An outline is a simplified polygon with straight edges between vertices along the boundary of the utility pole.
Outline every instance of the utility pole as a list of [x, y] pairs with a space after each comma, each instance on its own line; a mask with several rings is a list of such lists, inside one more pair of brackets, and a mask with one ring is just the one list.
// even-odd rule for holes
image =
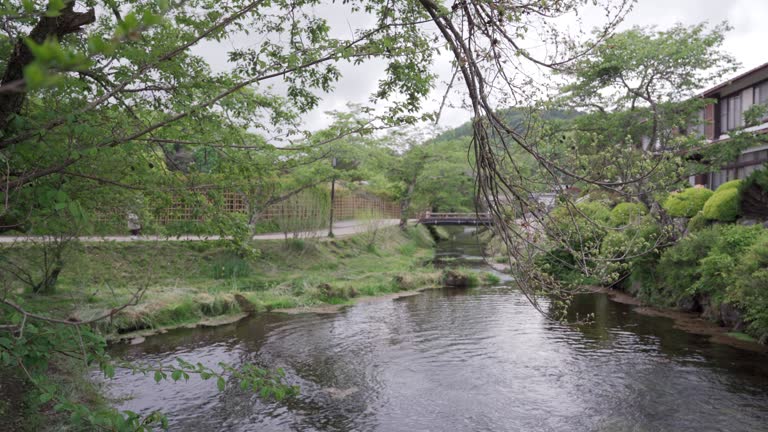
[[332, 159], [332, 166], [334, 170], [334, 174], [332, 178], [332, 183], [330, 201], [330, 209], [329, 228], [328, 237], [332, 238], [335, 237], [333, 230], [334, 208], [335, 186], [335, 169], [337, 164], [337, 160], [334, 156]]

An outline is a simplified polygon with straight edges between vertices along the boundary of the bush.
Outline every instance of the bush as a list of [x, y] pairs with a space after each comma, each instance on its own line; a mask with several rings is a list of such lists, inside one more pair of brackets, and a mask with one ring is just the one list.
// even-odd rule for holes
[[709, 225], [709, 221], [705, 218], [702, 212], [700, 210], [696, 215], [692, 217], [688, 223], [687, 227], [687, 231], [690, 233], [694, 232], [699, 231], [705, 228]]
[[[725, 303], [735, 306], [744, 313], [744, 317], [748, 324], [748, 332], [764, 343], [768, 340], [768, 230], [759, 225], [750, 226], [734, 225], [716, 225], [693, 232], [662, 253], [658, 263], [655, 267], [646, 263], [636, 266], [632, 263], [630, 280], [638, 280], [651, 274], [651, 283], [643, 283], [638, 294], [646, 301], [657, 305], [678, 306], [684, 302], [691, 304], [708, 305], [708, 310], [715, 312], [709, 318], [717, 318], [720, 305]], [[622, 239], [609, 235], [604, 243], [606, 248], [620, 244]]]
[[768, 167], [763, 166], [763, 168], [755, 171], [742, 182], [741, 181], [740, 188], [743, 190], [751, 186], [752, 185], [756, 185], [765, 191], [768, 191]]
[[732, 255], [713, 250], [708, 255], [700, 260], [698, 270], [699, 278], [697, 282], [688, 289], [691, 294], [705, 294], [709, 296], [709, 302], [712, 304], [718, 304], [722, 303], [728, 286], [731, 281], [730, 278], [736, 264], [736, 260]]
[[612, 210], [610, 216], [610, 221], [613, 226], [617, 227], [626, 225], [633, 221], [634, 221], [647, 214], [647, 209], [644, 204], [640, 203], [624, 202], [616, 205]]
[[669, 306], [676, 306], [681, 299], [692, 294], [692, 289], [701, 277], [698, 266], [700, 260], [706, 257], [720, 235], [720, 227], [713, 227], [688, 235], [675, 245], [665, 250], [662, 254], [657, 267], [660, 285], [656, 288], [644, 292], [645, 299], [654, 303]]
[[723, 300], [728, 287], [732, 285], [732, 279], [740, 256], [766, 232], [760, 225], [747, 227], [739, 225], [716, 225], [691, 234], [683, 239], [674, 246], [665, 250], [661, 257], [658, 268], [663, 284], [661, 292], [664, 304], [675, 305], [681, 298], [707, 294], [716, 305]]
[[702, 212], [704, 217], [708, 220], [714, 220], [724, 222], [732, 222], [736, 220], [740, 213], [740, 194], [738, 188], [738, 184], [736, 187], [730, 186], [723, 190], [718, 189], [707, 201], [704, 206]]
[[671, 217], [692, 217], [701, 211], [707, 201], [713, 194], [712, 190], [702, 187], [692, 187], [679, 192], [674, 192], [669, 195], [662, 206]]
[[550, 228], [557, 241], [550, 250], [536, 257], [536, 265], [538, 269], [564, 283], [584, 284], [597, 282], [592, 279], [586, 279], [582, 273], [581, 265], [583, 256], [597, 256], [600, 250], [601, 243], [606, 233], [606, 227], [610, 221], [611, 211], [607, 206], [599, 202], [591, 201], [585, 201], [577, 204], [576, 208], [563, 206], [556, 207], [550, 214]]
[[732, 180], [727, 182], [720, 185], [715, 191], [715, 193], [733, 189], [739, 189], [740, 185], [742, 184], [742, 180]]
[[558, 207], [551, 212], [551, 219], [559, 239], [576, 251], [598, 250], [601, 241], [605, 233], [604, 227], [610, 221], [611, 213], [610, 209], [600, 202], [587, 201], [576, 204], [576, 209], [563, 206]]
[[644, 263], [649, 259], [654, 262], [658, 256], [656, 249], [657, 242], [661, 237], [663, 233], [657, 222], [650, 217], [639, 218], [635, 223], [620, 230], [610, 232], [603, 239], [600, 250], [600, 257], [604, 260], [596, 270], [596, 274], [604, 284], [612, 285], [624, 279], [629, 273], [634, 271], [637, 264]]
[[741, 216], [762, 219], [768, 218], [768, 167], [764, 167], [754, 172], [742, 182], [739, 188], [740, 196], [740, 206]]
[[749, 333], [756, 337], [764, 344], [768, 338], [768, 234], [764, 231], [744, 253], [736, 266], [732, 275], [733, 281], [728, 293], [728, 299], [741, 307], [745, 312], [745, 316], [749, 324]]

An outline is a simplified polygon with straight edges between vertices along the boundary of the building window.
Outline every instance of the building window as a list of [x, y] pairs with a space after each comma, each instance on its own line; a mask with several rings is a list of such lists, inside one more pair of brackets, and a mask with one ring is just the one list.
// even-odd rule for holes
[[741, 95], [737, 95], [728, 98], [728, 130], [731, 130], [741, 126], [743, 126], [742, 105]]
[[741, 95], [739, 94], [733, 96], [721, 99], [720, 113], [721, 119], [721, 133], [743, 126], [742, 104]]
[[768, 104], [768, 81], [758, 85], [754, 87], [754, 104]]
[[705, 136], [705, 110], [701, 109], [698, 113], [696, 118], [693, 124], [688, 128], [687, 132], [690, 134], [695, 134], [701, 136]]

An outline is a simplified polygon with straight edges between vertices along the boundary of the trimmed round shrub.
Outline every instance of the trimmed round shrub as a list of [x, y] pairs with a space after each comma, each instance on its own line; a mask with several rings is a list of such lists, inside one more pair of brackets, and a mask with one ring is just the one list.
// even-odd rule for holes
[[731, 187], [721, 191], [715, 192], [705, 204], [702, 211], [704, 217], [708, 220], [712, 220], [724, 222], [732, 222], [736, 220], [740, 213], [740, 194], [738, 188]]
[[600, 202], [596, 201], [587, 201], [576, 204], [577, 208], [589, 218], [596, 222], [600, 222], [605, 223], [609, 221], [610, 217], [610, 209], [604, 204]]
[[611, 211], [610, 221], [613, 226], [617, 227], [626, 225], [633, 221], [637, 220], [648, 213], [647, 209], [644, 204], [640, 203], [625, 202], [617, 204]]
[[565, 226], [572, 225], [574, 219], [578, 222], [582, 221], [586, 222], [584, 216], [595, 223], [604, 224], [610, 221], [611, 210], [603, 203], [595, 201], [583, 201], [575, 205], [576, 209], [570, 208], [564, 205], [556, 207], [551, 213], [551, 219], [560, 225]]
[[679, 192], [674, 192], [670, 194], [664, 202], [662, 206], [671, 217], [685, 217], [689, 218], [694, 216], [703, 209], [704, 205], [713, 194], [712, 190], [702, 187], [692, 187]]
[[738, 189], [740, 186], [742, 182], [741, 180], [732, 180], [727, 182], [720, 185], [715, 191], [715, 193], [727, 190], [734, 189]]

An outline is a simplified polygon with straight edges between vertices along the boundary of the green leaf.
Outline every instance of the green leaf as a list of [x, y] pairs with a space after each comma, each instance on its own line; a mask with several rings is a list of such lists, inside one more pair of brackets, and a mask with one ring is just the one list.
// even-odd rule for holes
[[70, 201], [68, 204], [68, 209], [70, 214], [76, 219], [80, 219], [81, 213], [79, 203], [76, 201]]
[[26, 13], [34, 13], [35, 11], [35, 4], [33, 0], [22, 0], [22, 5]]
[[224, 391], [224, 390], [226, 386], [226, 382], [224, 378], [223, 377], [219, 377], [217, 380], [217, 386], [219, 390], [220, 391]]
[[60, 15], [60, 12], [66, 5], [64, 0], [50, 0], [45, 15], [48, 17], [56, 17]]
[[24, 76], [25, 82], [28, 88], [33, 89], [39, 88], [44, 86], [47, 80], [47, 71], [40, 63], [33, 62], [25, 67], [23, 72]]
[[163, 374], [159, 371], [156, 371], [154, 374], [154, 378], [155, 382], [159, 383], [163, 378]]
[[102, 370], [104, 374], [107, 378], [113, 378], [115, 374], [115, 370], [113, 365], [110, 363], [106, 363], [102, 365]]

